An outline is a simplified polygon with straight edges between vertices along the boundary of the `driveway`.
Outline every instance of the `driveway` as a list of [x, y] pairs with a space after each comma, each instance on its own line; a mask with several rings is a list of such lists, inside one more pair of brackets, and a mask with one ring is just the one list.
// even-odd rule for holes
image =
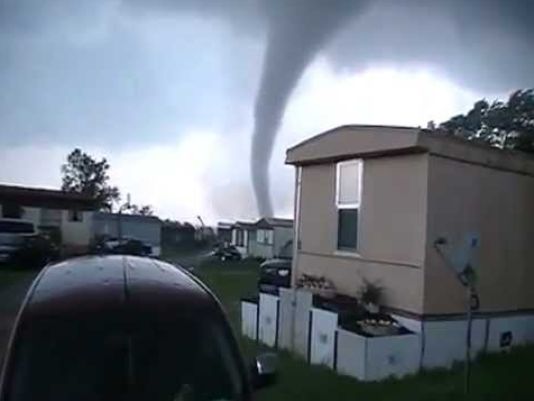
[[[32, 272], [28, 272], [28, 274], [21, 274], [20, 279], [12, 282], [8, 285], [0, 288], [0, 367], [3, 360], [5, 350], [11, 329], [19, 307], [23, 300], [29, 287], [37, 273]], [[0, 273], [0, 281], [1, 279], [1, 271]]]

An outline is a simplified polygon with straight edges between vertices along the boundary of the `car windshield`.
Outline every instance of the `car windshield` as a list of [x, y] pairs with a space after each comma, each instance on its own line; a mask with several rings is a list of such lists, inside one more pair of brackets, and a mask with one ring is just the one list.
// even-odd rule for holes
[[145, 400], [149, 401], [200, 400], [237, 400], [241, 398], [242, 385], [232, 346], [222, 327], [213, 322], [179, 319], [172, 323], [158, 322], [154, 320], [132, 325], [110, 321], [77, 318], [68, 320], [41, 320], [26, 327], [18, 343], [14, 374], [6, 401], [58, 401], [63, 400], [90, 401]]
[[0, 246], [7, 246], [9, 247], [17, 245], [22, 245], [24, 242], [24, 237], [20, 235], [16, 235], [4, 233], [0, 232]]

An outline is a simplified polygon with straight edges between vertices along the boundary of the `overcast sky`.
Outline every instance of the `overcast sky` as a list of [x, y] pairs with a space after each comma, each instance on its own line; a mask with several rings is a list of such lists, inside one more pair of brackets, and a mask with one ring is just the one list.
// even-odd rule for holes
[[[283, 13], [286, 4], [278, 0], [262, 5], [253, 0], [210, 0], [200, 9], [193, 0], [149, 2], [109, 0], [75, 1], [0, 0], [0, 182], [35, 186], [60, 187], [60, 165], [75, 146], [110, 161], [112, 181], [137, 204], [151, 204], [160, 217], [193, 220], [198, 214], [210, 221], [257, 217], [250, 177], [249, 161], [254, 108], [270, 26], [278, 16], [270, 6]], [[312, 57], [289, 100], [275, 144], [270, 169], [275, 214], [288, 217], [293, 211], [293, 170], [283, 164], [286, 148], [305, 138], [340, 124], [355, 123], [425, 126], [430, 119], [439, 122], [468, 109], [476, 99], [507, 96], [513, 89], [534, 86], [531, 21], [532, 2], [487, 0], [485, 9], [458, 8], [430, 7], [417, 0], [402, 2], [383, 0], [367, 5], [337, 28]], [[288, 45], [298, 46], [298, 39]]]

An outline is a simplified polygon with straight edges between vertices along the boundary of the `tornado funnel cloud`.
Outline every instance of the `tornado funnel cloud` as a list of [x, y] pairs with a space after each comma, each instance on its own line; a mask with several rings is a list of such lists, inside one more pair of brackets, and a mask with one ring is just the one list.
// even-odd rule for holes
[[252, 141], [251, 163], [252, 179], [259, 212], [260, 216], [269, 217], [273, 215], [273, 210], [270, 191], [269, 178], [269, 165], [276, 136], [288, 99], [293, 89], [308, 61], [311, 51], [304, 52], [302, 48], [292, 52], [284, 46], [278, 45], [283, 38], [283, 33], [277, 30], [271, 34], [266, 54], [260, 87], [256, 101], [254, 115], [255, 126]]
[[332, 34], [349, 16], [354, 14], [359, 4], [357, 0], [333, 0], [328, 2], [321, 0], [294, 0], [281, 3], [277, 13], [271, 14], [267, 48], [265, 53], [262, 74], [254, 111], [254, 128], [251, 153], [251, 172], [254, 191], [260, 216], [269, 217], [273, 215], [273, 210], [269, 178], [269, 166], [276, 137], [289, 97], [305, 69], [325, 42]]

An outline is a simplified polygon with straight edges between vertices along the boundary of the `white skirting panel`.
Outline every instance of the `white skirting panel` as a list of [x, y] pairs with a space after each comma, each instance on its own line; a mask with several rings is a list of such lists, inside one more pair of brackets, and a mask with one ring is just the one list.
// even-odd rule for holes
[[270, 294], [260, 293], [259, 300], [259, 317], [258, 340], [269, 346], [274, 347], [276, 344], [277, 339], [278, 305], [278, 297]]
[[354, 377], [360, 380], [366, 380], [366, 375], [367, 345], [365, 337], [356, 334], [342, 329], [338, 329], [337, 356], [336, 370], [340, 373], [349, 376]]
[[322, 309], [312, 308], [311, 348], [310, 355], [310, 363], [324, 365], [334, 369], [335, 345], [335, 339], [338, 321], [338, 314]]
[[258, 305], [254, 303], [245, 301], [241, 301], [241, 329], [244, 336], [254, 340], [257, 340], [258, 329], [257, 325], [258, 309]]
[[[467, 325], [465, 320], [452, 320], [448, 321], [430, 321], [422, 323], [424, 331], [421, 334], [423, 338], [424, 344], [422, 363], [424, 368], [449, 367], [456, 361], [462, 361], [465, 357], [466, 349]], [[483, 351], [486, 337], [486, 319], [477, 319], [472, 321], [471, 344], [472, 350], [471, 355], [475, 355], [479, 352]]]
[[[422, 366], [426, 368], [449, 367], [456, 361], [461, 361], [465, 359], [467, 328], [466, 320], [458, 320], [422, 321], [399, 316], [393, 316], [404, 326], [421, 334]], [[494, 352], [507, 349], [511, 346], [519, 345], [534, 341], [534, 316], [530, 315], [477, 318], [473, 320], [471, 337], [472, 357], [481, 352]]]
[[390, 377], [400, 377], [417, 372], [419, 368], [420, 352], [420, 336], [417, 334], [408, 334], [404, 335], [367, 338], [367, 355], [366, 380], [371, 381], [381, 380]]
[[311, 292], [303, 290], [296, 290], [295, 320], [294, 337], [294, 352], [308, 361], [309, 338], [310, 326], [310, 317], [312, 306], [312, 299], [313, 297]]
[[278, 348], [288, 350], [292, 350], [293, 346], [295, 314], [295, 290], [288, 288], [279, 288], [279, 306], [278, 329]]
[[534, 326], [534, 316], [512, 316], [508, 317], [502, 317], [490, 319], [488, 341], [488, 351], [499, 351], [507, 348], [508, 338], [510, 341], [510, 345], [513, 346], [525, 344], [530, 342], [534, 342], [534, 338], [532, 330]]
[[420, 335], [416, 334], [376, 337], [366, 337], [338, 328], [337, 356], [336, 371], [366, 381], [376, 381], [391, 377], [400, 377], [417, 372], [419, 368], [420, 354]]

